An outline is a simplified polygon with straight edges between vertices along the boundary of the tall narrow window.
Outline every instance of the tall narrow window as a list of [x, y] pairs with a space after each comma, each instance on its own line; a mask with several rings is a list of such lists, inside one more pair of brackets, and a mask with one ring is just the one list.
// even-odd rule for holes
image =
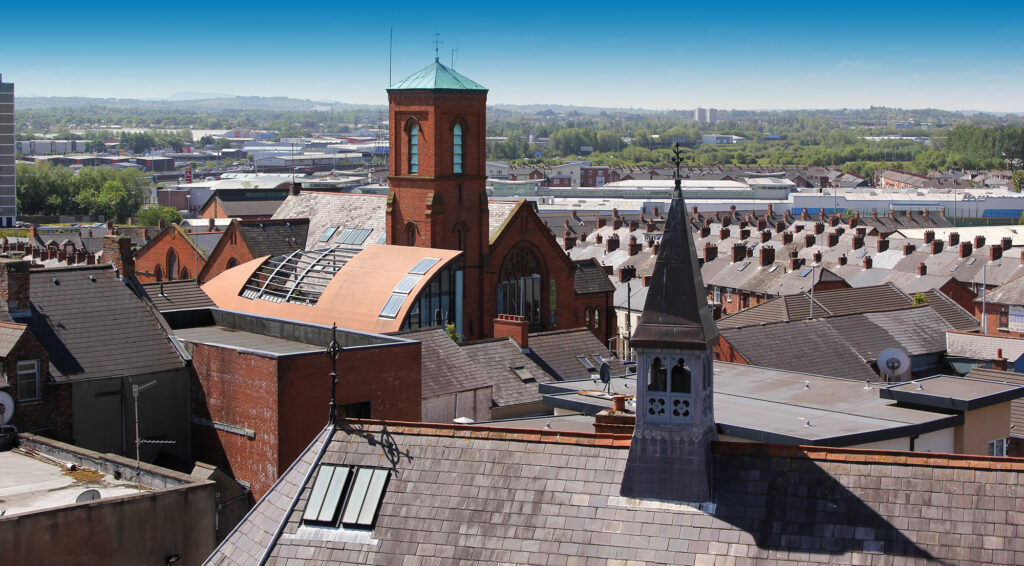
[[18, 361], [16, 367], [18, 383], [18, 400], [22, 402], [29, 401], [34, 401], [41, 398], [39, 368], [39, 360], [29, 360], [27, 361]]
[[463, 161], [462, 138], [462, 128], [460, 124], [456, 124], [453, 129], [453, 174], [463, 174]]
[[174, 249], [169, 249], [167, 256], [167, 274], [168, 280], [173, 280], [177, 278], [177, 272], [178, 260], [177, 255]]
[[419, 134], [419, 125], [413, 124], [410, 130], [409, 145], [409, 170], [410, 174], [418, 174], [418, 156]]
[[666, 368], [662, 364], [660, 358], [655, 358], [651, 364], [649, 369], [648, 384], [648, 391], [665, 392], [667, 388], [667, 374]]
[[671, 375], [671, 393], [691, 393], [691, 373], [687, 367], [683, 359], [679, 359], [675, 366], [673, 367]]

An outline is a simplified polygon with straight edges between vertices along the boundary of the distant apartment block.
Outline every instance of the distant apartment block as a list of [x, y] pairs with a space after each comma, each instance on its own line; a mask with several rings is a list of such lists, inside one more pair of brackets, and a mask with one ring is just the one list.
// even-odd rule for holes
[[698, 122], [709, 123], [715, 123], [717, 120], [717, 110], [714, 108], [696, 108], [694, 111], [694, 120]]
[[14, 143], [14, 83], [4, 83], [0, 74], [0, 226], [8, 227], [14, 224], [16, 213], [15, 148]]

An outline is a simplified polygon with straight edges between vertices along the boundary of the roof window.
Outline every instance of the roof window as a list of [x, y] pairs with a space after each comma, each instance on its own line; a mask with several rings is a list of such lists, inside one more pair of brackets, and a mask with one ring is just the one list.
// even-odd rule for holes
[[389, 479], [390, 473], [387, 469], [354, 467], [330, 465], [321, 465], [303, 516], [303, 523], [309, 525], [351, 528], [356, 529], [373, 529]]

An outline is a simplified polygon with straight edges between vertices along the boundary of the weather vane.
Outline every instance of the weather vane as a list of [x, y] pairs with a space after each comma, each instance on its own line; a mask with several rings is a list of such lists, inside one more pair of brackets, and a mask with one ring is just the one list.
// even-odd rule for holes
[[682, 161], [681, 155], [682, 151], [681, 145], [677, 142], [672, 145], [673, 158], [672, 156], [672, 162], [675, 166], [674, 181], [675, 179], [675, 192], [673, 196], [674, 198], [681, 197], [681, 179], [680, 168]]
[[440, 33], [436, 31], [434, 40], [435, 46], [435, 62], [439, 61], [439, 48], [443, 41], [439, 39]]
[[330, 409], [329, 424], [333, 426], [336, 422], [336, 392], [337, 378], [336, 363], [341, 353], [342, 348], [337, 340], [336, 333], [337, 328], [336, 323], [332, 325], [332, 339], [325, 352], [331, 360], [332, 368], [330, 373], [331, 383], [331, 394]]

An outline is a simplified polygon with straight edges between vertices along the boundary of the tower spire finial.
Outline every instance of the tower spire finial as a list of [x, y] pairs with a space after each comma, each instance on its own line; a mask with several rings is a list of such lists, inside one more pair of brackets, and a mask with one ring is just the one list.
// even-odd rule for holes
[[677, 142], [673, 144], [672, 149], [673, 154], [672, 161], [675, 166], [674, 177], [675, 182], [674, 187], [673, 198], [682, 198], [681, 187], [681, 181], [680, 166], [682, 161], [681, 154], [682, 149], [679, 143]]
[[439, 62], [439, 48], [443, 41], [439, 39], [440, 35], [440, 32], [435, 32], [435, 41], [434, 39], [435, 46], [435, 62]]

